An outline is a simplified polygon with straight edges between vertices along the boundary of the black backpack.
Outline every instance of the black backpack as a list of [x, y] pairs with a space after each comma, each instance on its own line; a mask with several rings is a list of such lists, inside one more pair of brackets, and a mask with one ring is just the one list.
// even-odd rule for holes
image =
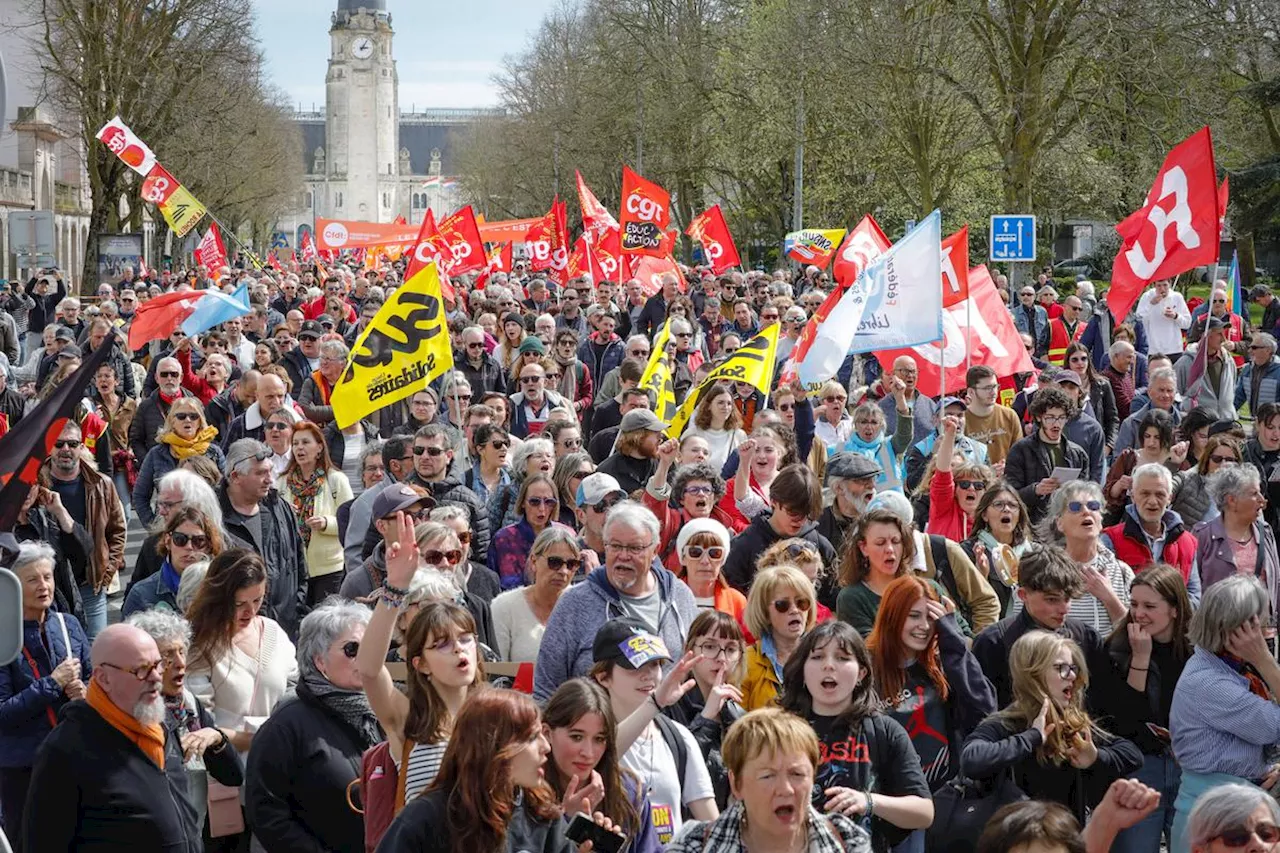
[[694, 818], [683, 801], [683, 791], [689, 759], [689, 754], [686, 742], [678, 729], [678, 724], [662, 714], [658, 714], [654, 719], [662, 738], [673, 755], [679, 774], [679, 782], [682, 793], [680, 806], [683, 820], [688, 821]]

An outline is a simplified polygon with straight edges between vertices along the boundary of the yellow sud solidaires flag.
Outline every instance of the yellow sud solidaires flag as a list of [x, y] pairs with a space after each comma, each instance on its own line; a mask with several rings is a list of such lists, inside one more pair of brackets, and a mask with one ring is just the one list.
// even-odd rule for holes
[[649, 391], [653, 394], [655, 401], [654, 413], [661, 421], [668, 421], [676, 415], [678, 406], [673, 387], [673, 377], [669, 366], [664, 357], [660, 358], [646, 373], [639, 386]]
[[343, 429], [373, 412], [410, 396], [453, 367], [452, 349], [442, 300], [440, 279], [435, 262], [427, 264], [385, 302], [353, 347], [346, 368], [332, 392], [330, 400], [338, 426]]
[[711, 371], [695, 391], [689, 394], [681, 407], [669, 421], [670, 427], [666, 432], [672, 437], [678, 437], [688, 423], [703, 392], [717, 382], [748, 382], [765, 394], [770, 390], [776, 365], [777, 347], [780, 324], [774, 323], [744, 344], [722, 364]]

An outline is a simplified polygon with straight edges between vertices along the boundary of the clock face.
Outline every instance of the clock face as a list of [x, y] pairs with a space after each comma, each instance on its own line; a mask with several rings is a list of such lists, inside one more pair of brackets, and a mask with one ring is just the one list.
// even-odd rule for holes
[[371, 56], [373, 52], [373, 44], [370, 38], [364, 37], [360, 37], [353, 42], [352, 49], [352, 53], [356, 58], [365, 59]]

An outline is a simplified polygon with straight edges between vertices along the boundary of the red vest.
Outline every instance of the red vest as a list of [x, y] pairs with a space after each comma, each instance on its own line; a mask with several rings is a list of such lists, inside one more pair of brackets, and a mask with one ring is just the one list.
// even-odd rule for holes
[[[1136, 574], [1153, 564], [1152, 552], [1140, 532], [1137, 539], [1127, 536], [1125, 532], [1126, 522], [1133, 523], [1131, 518], [1103, 530], [1111, 540], [1116, 557], [1130, 566]], [[1161, 561], [1178, 569], [1185, 582], [1189, 580], [1190, 572], [1196, 556], [1197, 540], [1190, 532], [1185, 530], [1172, 541], [1165, 544]]]
[[1050, 332], [1050, 338], [1047, 356], [1048, 363], [1061, 367], [1065, 365], [1067, 347], [1071, 342], [1080, 340], [1087, 325], [1083, 321], [1078, 321], [1073, 335], [1068, 336], [1065, 322], [1059, 318], [1051, 320], [1049, 324]]

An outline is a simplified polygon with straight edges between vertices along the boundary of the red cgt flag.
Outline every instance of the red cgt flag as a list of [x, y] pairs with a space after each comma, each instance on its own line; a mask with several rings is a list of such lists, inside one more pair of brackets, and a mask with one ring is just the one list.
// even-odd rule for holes
[[1218, 259], [1221, 209], [1210, 129], [1205, 127], [1169, 151], [1143, 207], [1116, 226], [1123, 243], [1114, 264], [1108, 303], [1116, 318], [1124, 318], [1145, 288], [1153, 281], [1171, 277], [1202, 264], [1211, 264]]
[[668, 253], [664, 244], [664, 233], [670, 221], [670, 196], [662, 187], [638, 175], [628, 167], [623, 166], [620, 252], [624, 255], [648, 255], [662, 258]]
[[955, 234], [943, 240], [941, 245], [943, 297], [943, 309], [965, 301], [969, 295], [968, 240], [968, 225]]
[[195, 250], [195, 257], [198, 264], [204, 266], [212, 275], [216, 275], [223, 266], [229, 266], [228, 258], [225, 247], [221, 238], [217, 222], [211, 224]]
[[575, 172], [584, 230], [592, 231], [596, 237], [596, 242], [608, 232], [619, 230], [619, 223], [609, 212], [585, 183], [580, 172]]
[[721, 209], [718, 204], [695, 217], [686, 232], [691, 237], [699, 241], [708, 259], [711, 263], [713, 273], [719, 274], [727, 269], [740, 265], [741, 261]]
[[570, 279], [589, 275], [593, 284], [604, 279], [604, 274], [593, 246], [591, 236], [589, 232], [584, 231], [578, 238], [569, 259], [567, 274]]
[[428, 209], [425, 214], [419, 230], [418, 237], [406, 267], [404, 279], [407, 283], [428, 263], [435, 261], [440, 272], [442, 294], [449, 298], [454, 298], [454, 291], [446, 273], [449, 265], [454, 259], [448, 244], [440, 233], [432, 211]]
[[483, 269], [486, 264], [486, 257], [473, 207], [469, 205], [454, 213], [438, 224], [441, 237], [448, 246], [453, 259], [448, 265], [447, 273], [452, 276]]
[[662, 276], [669, 273], [676, 276], [680, 289], [683, 290], [683, 277], [678, 266], [670, 256], [659, 258], [647, 256], [638, 259], [632, 277], [639, 281], [646, 296], [652, 296], [661, 291], [662, 285]]
[[872, 261], [888, 250], [891, 244], [872, 216], [868, 214], [864, 216], [857, 226], [848, 234], [838, 250], [833, 262], [832, 271], [833, 278], [841, 291], [851, 285]]
[[917, 388], [921, 394], [932, 396], [961, 391], [965, 388], [967, 352], [969, 363], [991, 366], [1000, 379], [1017, 373], [1032, 372], [1034, 367], [1024, 348], [1012, 316], [1005, 307], [985, 266], [967, 269], [968, 295], [943, 310], [944, 336], [941, 341], [908, 348], [880, 351], [875, 354], [885, 370], [890, 372], [895, 358], [905, 355], [915, 360], [919, 373]]
[[550, 213], [551, 217], [551, 263], [549, 269], [549, 277], [557, 283], [563, 286], [569, 280], [568, 270], [570, 249], [567, 225], [567, 204], [557, 196], [553, 203]]

